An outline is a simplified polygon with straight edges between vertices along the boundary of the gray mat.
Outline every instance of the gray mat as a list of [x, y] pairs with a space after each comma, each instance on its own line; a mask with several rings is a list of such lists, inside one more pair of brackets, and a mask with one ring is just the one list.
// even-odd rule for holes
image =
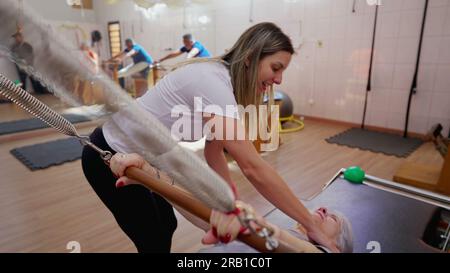
[[[4, 135], [9, 134], [21, 132], [33, 130], [46, 128], [50, 127], [45, 123], [38, 119], [26, 119], [22, 120], [4, 122], [0, 123], [0, 135]], [[62, 115], [72, 123], [78, 123], [92, 120], [87, 117], [82, 115], [70, 114]]]
[[31, 170], [33, 171], [50, 167], [55, 165], [59, 165], [67, 162], [74, 161], [81, 158], [82, 150], [82, 144], [76, 138], [73, 138], [58, 140], [14, 149], [10, 151], [14, 156]]
[[326, 140], [329, 143], [333, 143], [363, 150], [368, 150], [377, 153], [382, 153], [387, 155], [391, 155], [399, 157], [407, 157], [419, 147], [424, 142], [420, 139], [416, 138], [405, 138], [399, 135], [359, 129], [360, 128], [353, 128], [335, 136], [331, 137]]

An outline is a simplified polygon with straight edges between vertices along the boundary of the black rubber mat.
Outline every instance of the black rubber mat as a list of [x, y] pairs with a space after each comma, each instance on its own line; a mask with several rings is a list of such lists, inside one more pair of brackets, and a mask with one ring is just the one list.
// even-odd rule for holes
[[14, 156], [31, 170], [33, 171], [50, 167], [68, 162], [74, 161], [81, 158], [82, 150], [83, 146], [77, 139], [73, 138], [64, 139], [43, 143], [17, 148], [10, 151]]
[[399, 135], [373, 131], [365, 130], [357, 128], [353, 128], [335, 136], [331, 137], [326, 140], [327, 142], [359, 149], [371, 151], [377, 153], [382, 153], [387, 155], [391, 155], [399, 157], [407, 157], [419, 147], [422, 145], [423, 141], [417, 138], [405, 138]]
[[[38, 119], [32, 118], [34, 119], [28, 119], [20, 120], [5, 122], [0, 123], [0, 135], [3, 135], [15, 133], [40, 129], [46, 128], [50, 127], [45, 123]], [[72, 123], [78, 123], [92, 120], [87, 117], [83, 115], [68, 114], [66, 115], [62, 115]]]

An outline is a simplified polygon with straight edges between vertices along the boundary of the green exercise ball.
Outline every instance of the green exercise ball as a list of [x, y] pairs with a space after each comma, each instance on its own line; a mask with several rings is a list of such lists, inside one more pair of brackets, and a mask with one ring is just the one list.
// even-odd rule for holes
[[359, 167], [358, 166], [354, 166], [346, 169], [346, 170], [344, 173], [344, 178], [348, 181], [357, 184], [362, 184], [364, 180], [365, 176], [365, 172]]

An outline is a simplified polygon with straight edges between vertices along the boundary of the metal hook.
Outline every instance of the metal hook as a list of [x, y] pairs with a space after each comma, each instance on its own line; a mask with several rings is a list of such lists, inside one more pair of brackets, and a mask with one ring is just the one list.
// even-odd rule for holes
[[[238, 206], [236, 207], [242, 211], [244, 215], [238, 214], [238, 220], [240, 221], [241, 225], [250, 230], [250, 232], [266, 240], [265, 246], [269, 251], [273, 251], [274, 249], [278, 248], [279, 244], [278, 240], [273, 237], [274, 233], [275, 233], [273, 229], [265, 224], [259, 222], [255, 216], [253, 209], [243, 206], [236, 205]], [[261, 228], [260, 230], [256, 230], [251, 224], [252, 222]]]
[[101, 149], [90, 141], [90, 138], [87, 136], [78, 136], [78, 138], [82, 144], [86, 146], [86, 145], [90, 147], [100, 154], [100, 157], [103, 159], [108, 166], [110, 161], [113, 155], [112, 154], [110, 151], [105, 151]]

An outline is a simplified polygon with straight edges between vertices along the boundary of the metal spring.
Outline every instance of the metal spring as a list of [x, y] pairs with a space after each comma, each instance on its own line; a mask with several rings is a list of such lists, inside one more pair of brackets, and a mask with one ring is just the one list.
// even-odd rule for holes
[[60, 115], [43, 103], [35, 98], [27, 92], [12, 82], [0, 73], [0, 94], [12, 101], [31, 114], [46, 123], [60, 132], [67, 135], [76, 137], [80, 138], [73, 124]]

